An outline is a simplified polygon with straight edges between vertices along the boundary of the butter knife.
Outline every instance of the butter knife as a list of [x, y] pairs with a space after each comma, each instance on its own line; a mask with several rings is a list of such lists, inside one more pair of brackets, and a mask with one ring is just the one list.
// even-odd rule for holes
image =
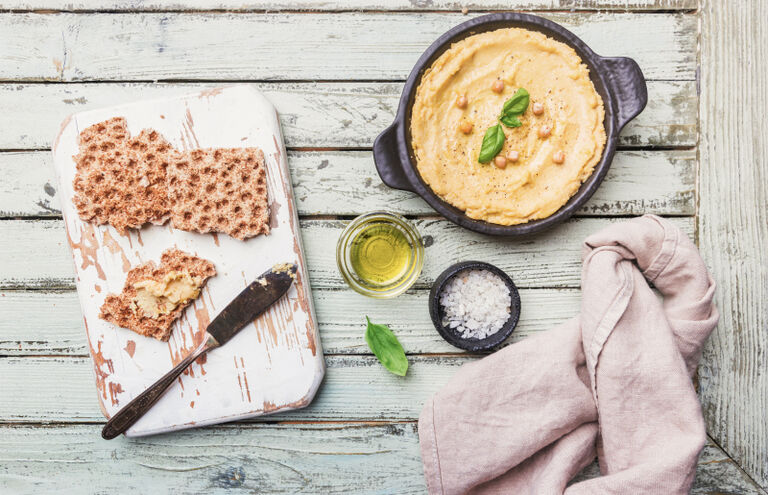
[[202, 343], [181, 362], [147, 389], [128, 403], [107, 422], [102, 431], [102, 438], [109, 440], [123, 433], [139, 420], [160, 398], [166, 390], [191, 363], [210, 350], [225, 344], [246, 325], [254, 320], [285, 294], [293, 283], [297, 269], [297, 265], [284, 263], [275, 265], [249, 285], [215, 317], [206, 329]]

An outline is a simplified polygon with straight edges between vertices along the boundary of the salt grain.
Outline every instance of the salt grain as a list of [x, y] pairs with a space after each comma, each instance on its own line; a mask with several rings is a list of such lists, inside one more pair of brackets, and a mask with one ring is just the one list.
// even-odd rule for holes
[[461, 271], [447, 283], [440, 294], [439, 301], [444, 310], [443, 325], [456, 331], [462, 338], [483, 339], [499, 331], [509, 318], [511, 302], [510, 291], [504, 281], [497, 275], [487, 270], [475, 270]]

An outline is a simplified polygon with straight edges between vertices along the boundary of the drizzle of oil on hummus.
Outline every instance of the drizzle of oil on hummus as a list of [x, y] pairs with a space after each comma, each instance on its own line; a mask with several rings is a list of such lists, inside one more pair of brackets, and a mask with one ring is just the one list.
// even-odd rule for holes
[[[572, 48], [541, 33], [515, 28], [506, 28], [470, 36], [456, 43], [439, 57], [424, 74], [417, 90], [410, 123], [413, 149], [419, 174], [435, 193], [473, 218], [504, 225], [518, 224], [550, 216], [561, 208], [591, 174], [602, 155], [606, 140], [603, 101], [591, 82], [588, 68]], [[514, 128], [503, 127], [505, 142], [500, 155], [519, 152], [519, 160], [503, 169], [477, 162], [485, 131], [496, 123], [503, 105], [521, 87], [530, 92], [530, 103], [543, 103], [545, 110], [541, 115], [534, 115], [530, 108], [520, 117], [523, 126]], [[538, 137], [538, 129], [547, 125], [552, 133], [546, 138]], [[491, 89], [497, 79], [504, 82], [501, 94]], [[557, 163], [552, 157], [563, 151], [566, 157], [563, 163]], [[460, 128], [467, 122], [472, 124], [472, 131], [466, 134]], [[463, 95], [468, 104], [460, 108], [455, 102]]]
[[186, 271], [170, 271], [159, 281], [150, 279], [137, 282], [133, 286], [136, 290], [136, 295], [133, 300], [131, 306], [134, 312], [141, 310], [144, 315], [151, 318], [155, 318], [170, 313], [180, 305], [198, 297], [202, 281], [201, 277], [193, 277]]

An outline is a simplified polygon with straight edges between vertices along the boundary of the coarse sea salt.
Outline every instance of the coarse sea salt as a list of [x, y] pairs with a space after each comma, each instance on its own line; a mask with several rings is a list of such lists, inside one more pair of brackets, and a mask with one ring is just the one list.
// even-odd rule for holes
[[468, 269], [460, 272], [451, 279], [444, 287], [439, 298], [444, 314], [442, 322], [443, 326], [453, 329], [465, 339], [483, 339], [499, 331], [510, 316], [511, 297], [509, 289], [503, 280], [497, 275], [487, 270], [479, 269]]

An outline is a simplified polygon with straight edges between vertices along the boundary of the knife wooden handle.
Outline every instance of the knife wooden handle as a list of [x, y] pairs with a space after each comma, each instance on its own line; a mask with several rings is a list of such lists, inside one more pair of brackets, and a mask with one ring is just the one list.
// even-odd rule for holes
[[166, 390], [191, 363], [210, 349], [220, 345], [213, 337], [206, 333], [206, 338], [198, 347], [176, 366], [147, 389], [132, 400], [120, 410], [107, 422], [102, 431], [102, 437], [107, 440], [112, 439], [123, 433], [139, 420], [159, 399]]

